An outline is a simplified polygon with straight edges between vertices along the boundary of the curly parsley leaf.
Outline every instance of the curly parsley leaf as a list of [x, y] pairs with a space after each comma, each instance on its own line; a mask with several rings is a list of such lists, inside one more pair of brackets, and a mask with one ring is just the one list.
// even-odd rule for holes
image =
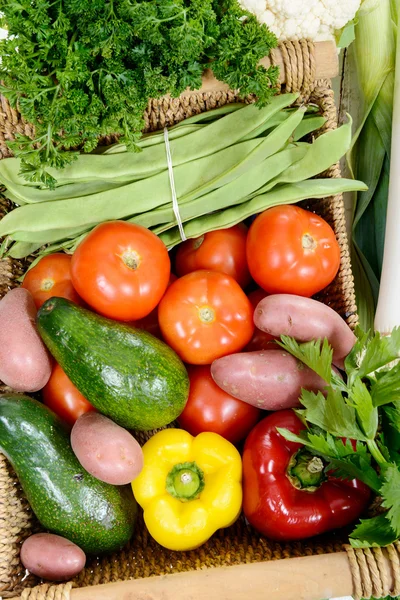
[[65, 149], [80, 146], [86, 153], [94, 149], [99, 136], [118, 134], [129, 150], [135, 150], [144, 125], [143, 115], [150, 98], [158, 98], [168, 93], [176, 97], [186, 89], [198, 89], [201, 85], [201, 76], [204, 69], [211, 67], [217, 77], [242, 95], [255, 94], [259, 105], [264, 106], [275, 92], [278, 73], [277, 67], [263, 68], [258, 62], [277, 45], [277, 39], [264, 24], [258, 23], [256, 17], [241, 8], [236, 0], [53, 0], [21, 0], [17, 1], [0, 0], [1, 23], [9, 32], [9, 37], [0, 41], [0, 53], [2, 60], [0, 67], [1, 92], [35, 128], [33, 139], [21, 137], [10, 144], [10, 148], [21, 160], [23, 176], [30, 181], [42, 181], [47, 188], [55, 185], [48, 171], [49, 167], [60, 168], [69, 163]]
[[355, 548], [362, 548], [374, 546], [378, 546], [381, 547], [386, 546], [396, 541], [398, 537], [391, 525], [385, 514], [383, 514], [372, 518], [364, 520], [361, 519], [359, 524], [350, 535], [350, 544]]

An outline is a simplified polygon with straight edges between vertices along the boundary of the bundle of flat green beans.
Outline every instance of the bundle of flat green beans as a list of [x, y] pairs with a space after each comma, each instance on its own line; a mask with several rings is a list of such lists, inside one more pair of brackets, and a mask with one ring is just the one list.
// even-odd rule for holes
[[[320, 198], [347, 191], [366, 190], [363, 182], [344, 179], [320, 179], [314, 178], [340, 159], [349, 150], [351, 139], [351, 120], [340, 128], [323, 134], [312, 143], [303, 142], [304, 137], [321, 127], [325, 121], [313, 107], [290, 108], [297, 98], [297, 94], [284, 94], [273, 98], [268, 106], [260, 109], [253, 105], [233, 104], [190, 118], [169, 129], [169, 142], [172, 159], [174, 180], [180, 215], [186, 238], [194, 238], [212, 230], [229, 227], [272, 206], [300, 201], [309, 198]], [[54, 190], [41, 188], [39, 183], [28, 183], [19, 174], [21, 161], [11, 158], [0, 162], [0, 181], [6, 188], [5, 195], [18, 206], [0, 221], [0, 237], [6, 236], [0, 252], [17, 259], [36, 253], [38, 259], [45, 254], [63, 250], [71, 254], [90, 229], [107, 220], [121, 219], [147, 227], [160, 237], [169, 249], [181, 241], [172, 204], [171, 186], [168, 172], [164, 132], [145, 135], [139, 142], [142, 151], [134, 154], [119, 144], [88, 154], [82, 154], [69, 166], [61, 170], [50, 170], [57, 183]]]

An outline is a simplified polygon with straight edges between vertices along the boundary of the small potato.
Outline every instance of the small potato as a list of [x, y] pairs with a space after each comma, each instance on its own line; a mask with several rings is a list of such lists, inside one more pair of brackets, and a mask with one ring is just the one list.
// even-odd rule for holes
[[88, 412], [79, 417], [71, 430], [71, 445], [74, 452], [84, 469], [99, 480], [115, 485], [124, 485], [129, 483], [137, 477], [143, 468], [143, 453], [140, 446], [130, 433], [103, 415], [93, 412]]
[[354, 346], [356, 339], [354, 334], [342, 318], [334, 310], [320, 302], [312, 299], [294, 295], [284, 294], [269, 295], [258, 303], [254, 315], [254, 322], [257, 328], [275, 337], [282, 335], [288, 335], [301, 342], [305, 342], [317, 339], [327, 338], [333, 349], [333, 362], [338, 368], [344, 369], [344, 360]]
[[49, 380], [51, 373], [51, 359], [40, 337], [35, 325], [36, 309], [33, 298], [28, 290], [21, 288], [16, 288], [7, 293], [0, 302], [0, 380], [15, 390], [23, 392], [34, 392], [43, 388]]
[[231, 395], [260, 409], [274, 411], [298, 406], [302, 388], [315, 392], [323, 390], [326, 384], [317, 374], [286, 352], [282, 350], [269, 350], [234, 354], [215, 360], [211, 367], [211, 374], [218, 386]]
[[56, 581], [64, 581], [74, 577], [84, 568], [86, 561], [85, 553], [77, 545], [62, 537], [54, 534], [46, 533], [39, 533], [31, 536], [25, 540], [21, 548], [20, 556], [23, 566], [31, 573], [41, 578]]

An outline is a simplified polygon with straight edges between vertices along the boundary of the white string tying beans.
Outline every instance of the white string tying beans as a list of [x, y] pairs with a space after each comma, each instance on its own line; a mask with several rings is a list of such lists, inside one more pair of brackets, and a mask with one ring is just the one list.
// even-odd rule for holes
[[164, 137], [166, 152], [168, 169], [170, 185], [171, 189], [172, 201], [173, 209], [178, 227], [179, 231], [182, 241], [187, 241], [186, 235], [185, 235], [181, 218], [179, 210], [179, 206], [176, 193], [175, 186], [171, 153], [169, 139], [168, 130], [165, 126], [164, 131]]

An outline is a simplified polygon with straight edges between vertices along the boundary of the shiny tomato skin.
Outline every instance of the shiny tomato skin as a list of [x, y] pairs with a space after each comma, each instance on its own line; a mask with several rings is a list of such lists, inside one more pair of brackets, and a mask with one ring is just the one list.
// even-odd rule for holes
[[[129, 324], [136, 328], [144, 330], [150, 333], [159, 339], [162, 339], [162, 335], [159, 324], [158, 317], [158, 306], [146, 316], [136, 321], [133, 321]], [[177, 276], [172, 273], [171, 272], [168, 287], [175, 281], [177, 280]]]
[[241, 350], [250, 340], [254, 331], [253, 310], [250, 302], [237, 282], [231, 277], [218, 272], [201, 270], [190, 273], [179, 279], [171, 285], [159, 305], [159, 322], [164, 340], [174, 349], [184, 362], [191, 364], [211, 364], [215, 359]]
[[63, 420], [67, 423], [72, 426], [79, 417], [83, 414], [90, 411], [95, 411], [95, 409], [78, 390], [71, 381], [62, 369], [59, 364], [55, 363], [52, 372], [50, 379], [42, 391], [42, 395], [44, 404], [59, 416]]
[[270, 294], [285, 293], [310, 297], [320, 291], [333, 281], [339, 269], [340, 263], [340, 248], [334, 232], [327, 222], [317, 215], [296, 206], [284, 205], [268, 209], [258, 216], [251, 226], [248, 234], [246, 250], [250, 273], [257, 284]]
[[250, 283], [251, 279], [246, 258], [246, 242], [248, 230], [244, 224], [239, 224], [229, 228], [209, 232], [198, 238], [187, 240], [179, 245], [176, 256], [176, 271], [179, 277], [197, 270], [211, 270], [221, 272], [231, 276], [244, 288]]
[[26, 289], [32, 294], [37, 310], [48, 299], [55, 296], [66, 298], [77, 304], [83, 305], [82, 300], [74, 288], [72, 283], [70, 271], [72, 256], [62, 253], [55, 253], [42, 257], [38, 263], [27, 272], [22, 283], [22, 287]]
[[235, 445], [246, 437], [258, 421], [261, 414], [260, 410], [231, 396], [220, 388], [212, 378], [209, 365], [194, 366], [190, 365], [188, 369], [190, 384], [189, 398], [185, 407], [178, 420], [180, 426], [194, 436], [204, 432], [210, 432], [217, 433]]
[[[255, 327], [254, 332], [252, 338], [249, 343], [244, 350], [247, 351], [253, 351], [264, 350], [271, 349], [277, 346], [272, 343], [275, 339], [273, 336]], [[253, 309], [253, 314], [258, 304], [261, 300], [269, 295], [262, 289], [258, 288], [247, 295], [252, 305]]]
[[97, 312], [107, 317], [121, 321], [139, 320], [147, 315], [157, 306], [167, 287], [170, 275], [170, 261], [167, 249], [161, 240], [145, 227], [122, 221], [111, 221], [96, 226], [79, 245], [72, 257], [71, 272], [73, 284], [84, 300]]

